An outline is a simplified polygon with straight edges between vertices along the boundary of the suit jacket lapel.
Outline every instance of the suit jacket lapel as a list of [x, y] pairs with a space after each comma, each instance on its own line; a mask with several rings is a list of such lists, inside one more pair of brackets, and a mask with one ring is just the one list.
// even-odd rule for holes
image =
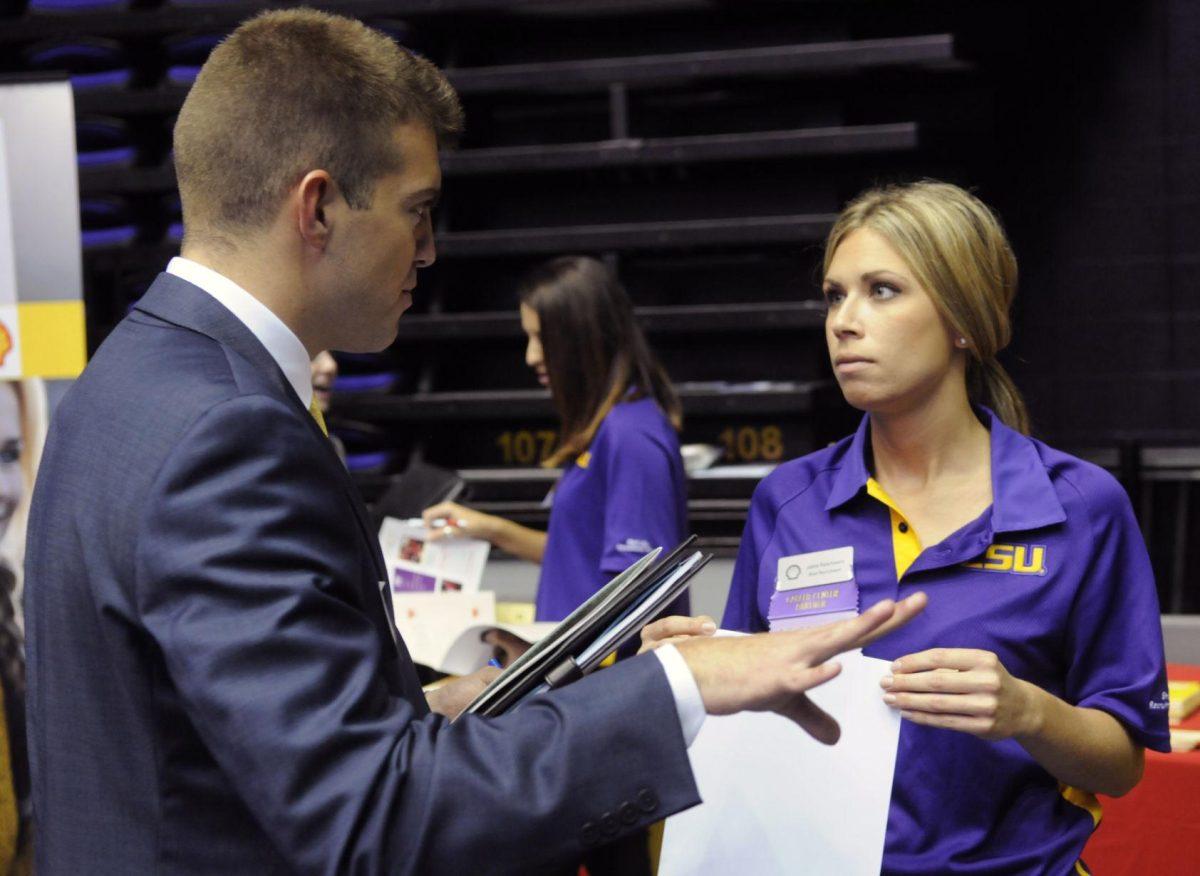
[[[135, 308], [154, 317], [207, 335], [240, 355], [267, 377], [280, 398], [288, 400], [335, 459], [337, 454], [333, 446], [299, 398], [274, 359], [246, 326], [212, 296], [188, 281], [165, 272], [159, 275]], [[341, 461], [337, 460], [341, 486], [358, 523], [363, 539], [369, 550], [377, 578], [375, 582], [362, 581], [364, 603], [372, 614], [382, 610], [381, 626], [385, 626], [399, 656], [407, 660], [408, 654], [396, 631], [389, 592], [379, 584], [386, 584], [388, 578], [380, 547], [369, 516], [356, 487]]]

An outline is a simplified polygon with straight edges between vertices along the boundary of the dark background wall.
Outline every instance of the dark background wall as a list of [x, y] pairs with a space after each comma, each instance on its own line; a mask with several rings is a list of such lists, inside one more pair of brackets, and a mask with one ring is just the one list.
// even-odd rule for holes
[[[1011, 234], [1022, 270], [1014, 343], [1004, 358], [1030, 402], [1037, 436], [1111, 467], [1129, 488], [1152, 550], [1166, 607], [1200, 611], [1190, 484], [1200, 465], [1198, 252], [1200, 171], [1200, 4], [1183, 0], [1091, 3], [922, 0], [572, 0], [348, 0], [317, 5], [365, 18], [448, 69], [468, 108], [464, 148], [446, 159], [446, 192], [437, 218], [440, 262], [425, 274], [395, 346], [377, 357], [344, 357], [333, 417], [365, 495], [376, 500], [414, 458], [464, 470], [478, 504], [534, 524], [544, 521], [545, 477], [533, 470], [555, 427], [552, 409], [523, 366], [513, 284], [530, 265], [561, 252], [594, 252], [618, 268], [685, 400], [686, 440], [724, 447], [727, 463], [767, 464], [811, 450], [848, 429], [855, 420], [831, 384], [817, 304], [821, 237], [841, 205], [868, 184], [933, 176], [968, 186], [998, 210]], [[205, 56], [187, 37], [224, 34], [261, 4], [186, 6], [145, 0], [73, 17], [41, 14], [37, 0], [0, 0], [0, 75], [63, 66], [76, 74], [117, 67], [131, 71], [128, 84], [76, 90], [78, 116], [115, 119], [137, 152], [124, 166], [81, 168], [85, 229], [126, 228], [125, 238], [85, 237], [84, 256], [90, 344], [96, 347], [179, 245], [168, 132], [186, 89], [186, 68]], [[733, 551], [758, 469], [692, 483], [692, 524], [717, 550]], [[102, 39], [112, 60], [46, 61], [46, 46]], [[805, 60], [758, 63], [754, 53], [781, 46]], [[588, 79], [589, 63], [629, 58]], [[772, 151], [763, 146], [780, 134], [792, 145]], [[571, 162], [556, 148], [582, 143]], [[718, 53], [683, 65], [682, 54]], [[661, 75], [638, 74], [652, 58]]]

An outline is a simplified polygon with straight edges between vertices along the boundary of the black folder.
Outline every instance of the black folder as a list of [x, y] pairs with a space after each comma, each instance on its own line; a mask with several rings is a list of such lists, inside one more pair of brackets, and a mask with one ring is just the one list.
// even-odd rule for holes
[[501, 714], [540, 689], [560, 687], [573, 681], [595, 668], [596, 661], [580, 662], [580, 658], [598, 638], [606, 634], [615, 642], [613, 649], [639, 632], [640, 625], [627, 629], [617, 626], [641, 610], [649, 612], [661, 611], [689, 585], [691, 579], [712, 557], [694, 550], [696, 536], [692, 535], [660, 559], [662, 548], [657, 548], [619, 574], [508, 667], [466, 707], [464, 713], [492, 716]]

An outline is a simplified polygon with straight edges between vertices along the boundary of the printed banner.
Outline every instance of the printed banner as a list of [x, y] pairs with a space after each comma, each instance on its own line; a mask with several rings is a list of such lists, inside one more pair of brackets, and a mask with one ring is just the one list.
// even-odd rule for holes
[[75, 146], [73, 97], [67, 80], [5, 83], [0, 78], [0, 379], [29, 377], [72, 378], [79, 374], [86, 361], [86, 334], [83, 301], [78, 192]]

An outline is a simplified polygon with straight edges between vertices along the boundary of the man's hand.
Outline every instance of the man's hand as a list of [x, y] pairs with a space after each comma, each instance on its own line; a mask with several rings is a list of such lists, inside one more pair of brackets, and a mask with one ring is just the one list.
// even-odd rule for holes
[[703, 615], [694, 617], [682, 616], [669, 616], [658, 620], [644, 627], [640, 633], [641, 643], [638, 654], [653, 650], [665, 644], [675, 644], [690, 638], [712, 636], [718, 627], [711, 617]]
[[450, 680], [426, 691], [426, 699], [431, 710], [452, 720], [456, 718], [485, 687], [500, 674], [500, 669], [488, 665], [471, 674]]
[[795, 721], [817, 740], [827, 744], [836, 742], [841, 732], [835, 720], [808, 699], [804, 692], [834, 678], [840, 670], [839, 664], [826, 662], [841, 652], [863, 647], [911, 620], [924, 608], [928, 598], [920, 592], [900, 602], [881, 601], [853, 619], [809, 629], [736, 637], [690, 638], [676, 644], [696, 679], [707, 713], [719, 715], [745, 711], [774, 711]]

